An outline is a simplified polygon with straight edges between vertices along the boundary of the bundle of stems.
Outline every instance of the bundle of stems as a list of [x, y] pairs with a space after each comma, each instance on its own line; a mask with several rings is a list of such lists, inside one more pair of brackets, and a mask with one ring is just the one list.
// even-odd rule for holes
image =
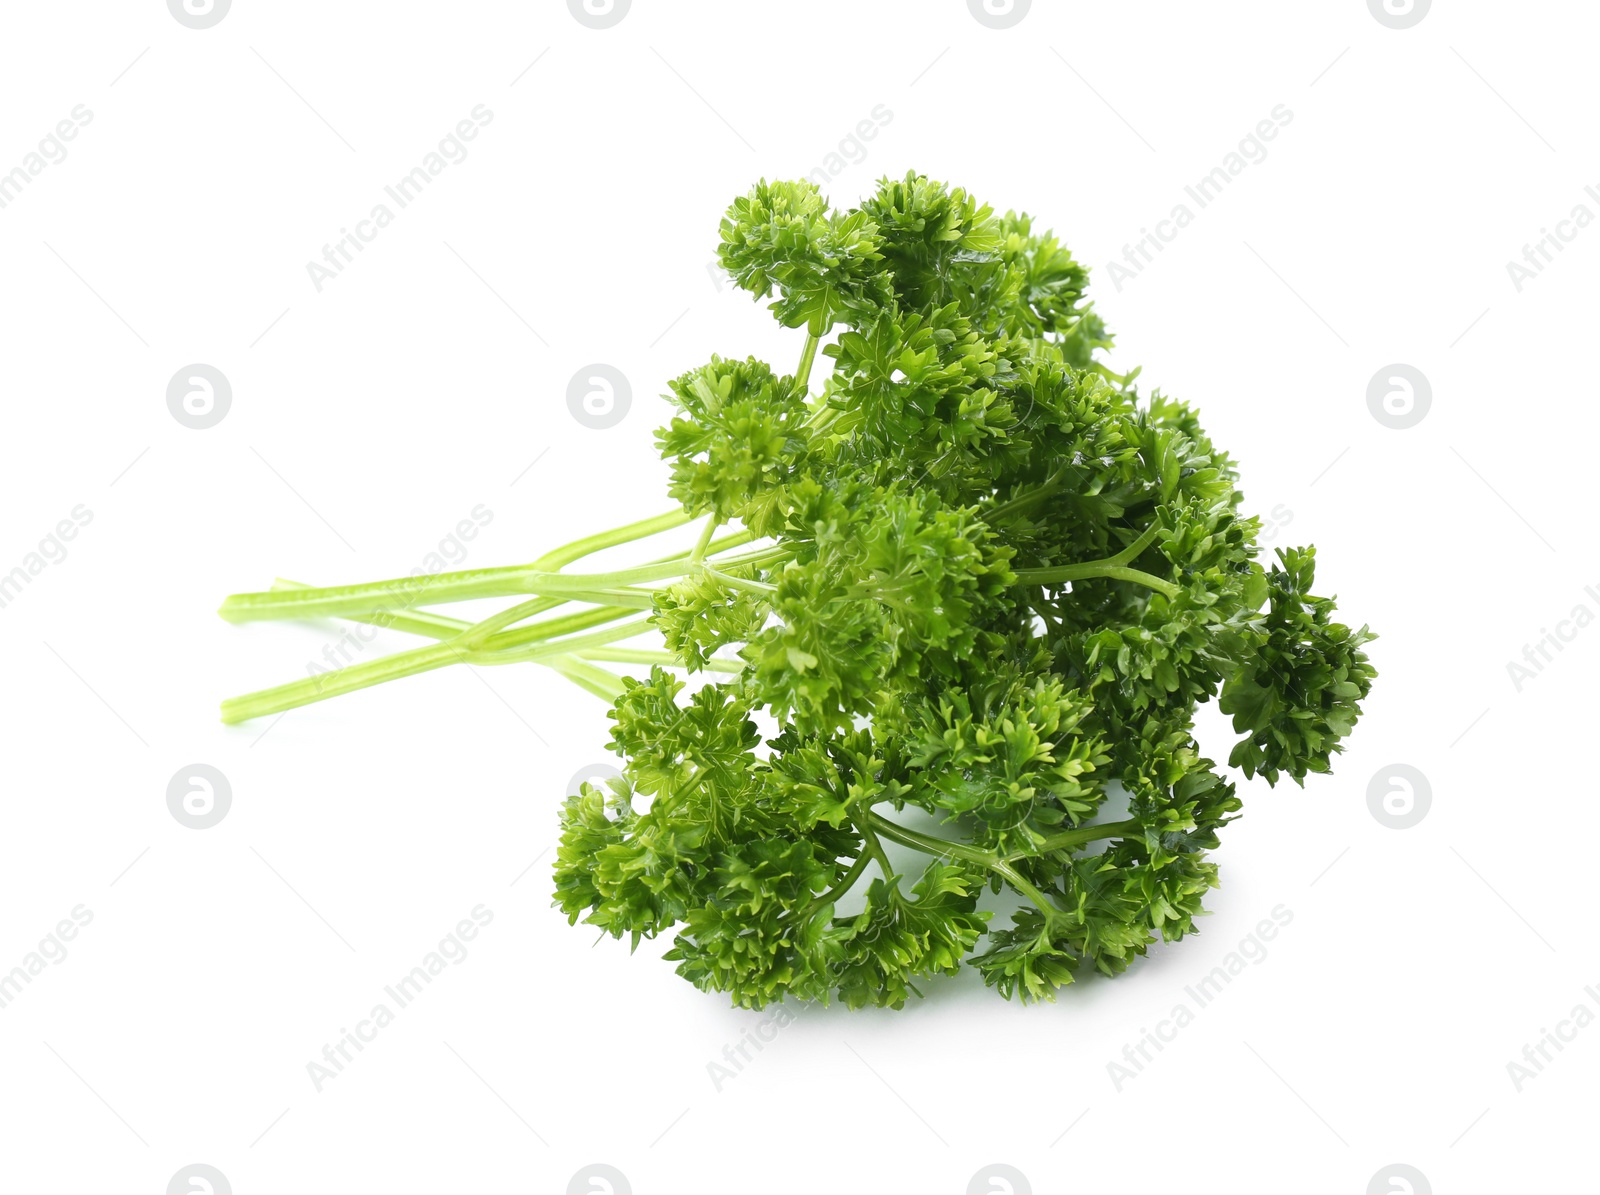
[[[622, 676], [599, 665], [608, 662], [682, 667], [678, 657], [657, 647], [619, 645], [654, 631], [649, 619], [654, 586], [705, 571], [721, 576], [726, 567], [775, 564], [784, 553], [771, 547], [749, 549], [754, 537], [742, 529], [713, 540], [720, 524], [710, 515], [695, 546], [636, 567], [600, 573], [564, 573], [565, 566], [606, 549], [668, 532], [690, 522], [691, 516], [678, 510], [588, 536], [551, 551], [531, 564], [450, 572], [331, 587], [314, 587], [280, 579], [267, 591], [230, 595], [218, 611], [230, 623], [334, 617], [422, 636], [431, 643], [223, 701], [222, 721], [234, 724], [457, 663], [481, 665], [539, 662], [610, 703], [624, 690]], [[522, 595], [528, 599], [486, 619], [470, 622], [440, 614], [426, 607], [487, 597]], [[710, 660], [707, 671], [735, 674], [744, 666], [737, 660]]]

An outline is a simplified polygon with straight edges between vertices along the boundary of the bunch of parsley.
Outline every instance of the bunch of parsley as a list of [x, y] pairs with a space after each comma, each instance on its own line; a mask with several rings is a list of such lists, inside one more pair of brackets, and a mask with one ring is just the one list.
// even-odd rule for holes
[[[633, 942], [670, 933], [679, 975], [752, 1009], [786, 997], [901, 1007], [919, 980], [971, 965], [1002, 995], [1049, 999], [1084, 966], [1114, 976], [1155, 942], [1191, 933], [1217, 869], [1205, 856], [1241, 801], [1192, 736], [1195, 704], [1216, 697], [1240, 734], [1229, 764], [1269, 781], [1327, 771], [1375, 676], [1362, 647], [1372, 636], [1334, 621], [1332, 600], [1314, 595], [1314, 549], [1282, 550], [1264, 567], [1231, 459], [1212, 444], [1188, 405], [1136, 387], [1094, 359], [1111, 341], [1085, 296], [1087, 271], [1024, 215], [998, 216], [963, 191], [912, 173], [846, 213], [832, 210], [809, 182], [759, 183], [721, 222], [721, 265], [805, 339], [796, 371], [782, 376], [761, 360], [716, 358], [669, 383], [677, 414], [658, 436], [677, 510], [564, 546], [529, 565], [323, 589], [291, 584], [227, 599], [231, 620], [337, 615], [417, 633], [435, 643], [224, 703], [224, 719], [239, 721], [454, 662], [542, 662], [611, 703], [612, 747], [626, 762], [620, 782], [584, 788], [563, 807], [555, 899], [566, 915]], [[589, 554], [677, 527], [703, 519], [695, 547], [631, 569], [575, 574], [565, 567]], [[490, 619], [468, 624], [423, 608], [441, 602], [513, 593], [527, 599]], [[978, 903], [986, 889], [1016, 906], [1004, 925]], [[884, 845], [894, 843], [920, 862], [896, 867]], [[1127, 815], [1100, 817], [1112, 786]], [[603, 663], [648, 667], [648, 677], [621, 676]], [[651, 632], [660, 646], [618, 646]], [[827, 376], [811, 386], [818, 347]]]

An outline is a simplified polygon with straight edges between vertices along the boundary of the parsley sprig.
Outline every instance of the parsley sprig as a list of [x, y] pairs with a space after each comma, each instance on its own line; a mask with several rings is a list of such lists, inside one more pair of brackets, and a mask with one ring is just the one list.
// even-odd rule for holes
[[[677, 413], [656, 438], [671, 471], [672, 512], [579, 540], [526, 565], [320, 589], [289, 583], [227, 599], [221, 613], [231, 620], [338, 616], [415, 633], [432, 644], [224, 702], [224, 720], [241, 721], [449, 664], [542, 663], [608, 702], [622, 779], [572, 796], [562, 808], [555, 897], [564, 914], [634, 943], [668, 933], [679, 974], [748, 1008], [787, 998], [900, 1007], [923, 979], [973, 965], [1001, 995], [1046, 1000], [1085, 967], [1114, 976], [1155, 943], [1192, 933], [1217, 870], [1205, 856], [1241, 805], [1234, 786], [1193, 739], [1195, 705], [1216, 698], [1241, 735], [1228, 763], [1269, 782], [1327, 771], [1375, 676], [1362, 647], [1372, 636], [1333, 621], [1333, 601], [1314, 595], [1314, 549], [1284, 549], [1263, 565], [1232, 460], [1210, 442], [1189, 405], [1137, 387], [1095, 358], [1111, 340], [1086, 296], [1087, 271], [1024, 215], [998, 215], [960, 189], [910, 173], [846, 213], [831, 208], [810, 182], [760, 182], [721, 222], [720, 263], [803, 339], [792, 375], [758, 360], [713, 358], [668, 384]], [[585, 557], [696, 521], [703, 524], [693, 548], [617, 571], [571, 571]], [[426, 609], [450, 601], [516, 596], [518, 604], [473, 624]], [[985, 893], [1010, 895], [1008, 920], [978, 906]], [[1113, 786], [1126, 793], [1126, 816], [1102, 816]]]

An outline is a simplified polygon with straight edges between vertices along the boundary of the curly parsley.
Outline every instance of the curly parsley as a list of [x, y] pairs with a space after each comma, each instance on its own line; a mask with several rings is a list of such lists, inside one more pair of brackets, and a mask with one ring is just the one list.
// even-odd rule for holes
[[[1192, 933], [1217, 869], [1205, 856], [1240, 807], [1235, 788], [1192, 738], [1195, 705], [1216, 698], [1241, 735], [1228, 763], [1269, 783], [1328, 770], [1376, 675], [1361, 647], [1373, 637], [1334, 621], [1332, 600], [1314, 595], [1314, 549], [1279, 550], [1276, 563], [1257, 563], [1259, 520], [1242, 513], [1236, 470], [1184, 403], [1138, 389], [1094, 358], [1111, 340], [1085, 296], [1088, 272], [1025, 215], [998, 215], [962, 190], [910, 173], [846, 213], [831, 208], [810, 182], [760, 182], [721, 222], [720, 264], [804, 339], [793, 375], [756, 360], [713, 359], [669, 383], [677, 414], [657, 435], [677, 510], [561, 547], [529, 565], [323, 589], [291, 586], [228, 598], [221, 613], [234, 621], [336, 615], [413, 632], [437, 643], [225, 702], [224, 720], [240, 721], [451, 663], [542, 662], [610, 703], [611, 746], [625, 761], [622, 779], [572, 796], [562, 809], [555, 901], [565, 914], [635, 943], [667, 933], [679, 975], [751, 1009], [788, 998], [900, 1007], [924, 979], [971, 965], [1002, 995], [1047, 1000], [1085, 966], [1113, 976], [1153, 945]], [[704, 522], [696, 547], [628, 570], [569, 572], [575, 560], [697, 520]], [[418, 607], [503, 594], [526, 600], [474, 624]], [[983, 892], [1009, 891], [1018, 908], [1003, 926], [978, 905]], [[1112, 784], [1126, 792], [1127, 816], [1100, 817]], [[886, 842], [923, 859], [909, 871], [892, 864]], [[647, 678], [620, 675], [603, 664], [648, 666]], [[658, 647], [617, 646], [650, 632]], [[778, 729], [763, 741], [756, 715]]]

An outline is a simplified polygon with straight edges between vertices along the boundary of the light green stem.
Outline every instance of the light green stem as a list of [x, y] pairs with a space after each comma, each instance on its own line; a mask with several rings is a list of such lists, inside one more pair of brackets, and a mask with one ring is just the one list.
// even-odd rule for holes
[[536, 570], [553, 572], [578, 559], [613, 546], [643, 538], [680, 526], [692, 520], [692, 516], [680, 509], [658, 516], [592, 535], [556, 549], [540, 557], [532, 566]]
[[721, 522], [714, 513], [707, 517], [706, 524], [689, 556], [690, 562], [698, 564], [705, 559], [713, 535]]
[[705, 566], [703, 570], [705, 574], [727, 587], [770, 597], [778, 594], [778, 588], [773, 585], [748, 579], [734, 577], [709, 566]]
[[1105, 578], [1132, 582], [1161, 593], [1170, 600], [1175, 600], [1183, 592], [1180, 587], [1146, 572], [1114, 564], [1097, 561], [1082, 564], [1039, 569], [1020, 569], [1014, 571], [1018, 584], [1040, 585], [1098, 578]]
[[600, 646], [616, 641], [632, 638], [651, 629], [649, 619], [638, 619], [584, 635], [531, 644], [521, 647], [471, 651], [462, 653], [466, 662], [498, 665], [542, 660], [557, 655], [569, 653], [580, 653], [581, 649]]
[[222, 721], [235, 724], [459, 662], [494, 664], [536, 660], [635, 636], [648, 625], [642, 620], [583, 636], [556, 638], [584, 619], [603, 621], [628, 613], [603, 610], [546, 622], [493, 636], [475, 651], [454, 639], [409, 650], [225, 700], [222, 704]]
[[572, 655], [560, 655], [541, 662], [609, 704], [613, 703], [626, 691], [621, 677]]
[[987, 852], [962, 844], [927, 836], [892, 822], [873, 811], [868, 816], [869, 825], [885, 838], [933, 855], [959, 859], [984, 867], [1002, 878], [1050, 918], [1062, 913], [1039, 889], [1014, 869], [1009, 862]]
[[696, 566], [680, 560], [606, 573], [572, 575], [538, 570], [525, 566], [508, 569], [487, 569], [441, 574], [428, 578], [420, 589], [412, 578], [316, 589], [271, 591], [229, 595], [218, 612], [227, 620], [237, 622], [271, 619], [294, 619], [412, 608], [419, 605], [470, 600], [475, 598], [529, 594], [573, 600], [592, 600], [599, 604], [630, 604], [642, 609], [651, 608], [649, 591], [631, 588], [638, 583], [681, 577]]
[[796, 372], [796, 381], [799, 389], [803, 393], [809, 389], [809, 379], [812, 369], [820, 337], [808, 332]]
[[[657, 664], [667, 667], [683, 668], [683, 664], [677, 655], [671, 652], [640, 649], [604, 647], [591, 649], [579, 653], [584, 659], [626, 663]], [[744, 672], [746, 666], [740, 661], [717, 659], [708, 659], [699, 670], [731, 675], [738, 675]]]
[[950, 841], [923, 834], [890, 821], [875, 811], [868, 814], [868, 824], [884, 837], [917, 850], [934, 855], [961, 859], [991, 870], [1002, 861], [996, 856], [965, 844]]
[[[442, 640], [451, 638], [469, 629], [471, 623], [423, 610], [414, 610], [407, 612], [348, 613], [342, 616], [347, 620]], [[273, 590], [309, 589], [313, 586], [280, 578], [274, 581]]]
[[[594, 693], [604, 671], [576, 658], [615, 640], [634, 637], [647, 627], [642, 621], [550, 646], [546, 640], [613, 621], [654, 604], [651, 590], [633, 587], [638, 583], [674, 579], [704, 567], [704, 559], [752, 542], [757, 537], [746, 529], [712, 541], [717, 522], [712, 518], [692, 550], [677, 552], [637, 568], [575, 577], [548, 570], [594, 552], [684, 524], [690, 517], [678, 511], [585, 538], [546, 554], [533, 566], [474, 570], [320, 589], [280, 579], [269, 592], [228, 597], [220, 613], [231, 621], [336, 616], [433, 638], [440, 642], [224, 701], [224, 722], [242, 721], [458, 662], [494, 664], [572, 656], [575, 663], [556, 669]], [[542, 595], [474, 624], [416, 608], [425, 603], [530, 592]], [[507, 630], [514, 623], [574, 601], [594, 604], [596, 608]], [[731, 559], [728, 564], [761, 564], [785, 557], [781, 549], [766, 548]], [[682, 665], [670, 653], [639, 651], [621, 661]], [[738, 673], [743, 667], [731, 661], [714, 661], [707, 671]]]
[[1127, 838], [1141, 835], [1144, 829], [1137, 820], [1129, 819], [1119, 822], [1093, 824], [1044, 838], [1029, 850], [1017, 852], [1005, 857], [1002, 862], [1009, 863], [1021, 858], [1033, 857], [1054, 851], [1074, 849], [1093, 841], [1110, 838]]

